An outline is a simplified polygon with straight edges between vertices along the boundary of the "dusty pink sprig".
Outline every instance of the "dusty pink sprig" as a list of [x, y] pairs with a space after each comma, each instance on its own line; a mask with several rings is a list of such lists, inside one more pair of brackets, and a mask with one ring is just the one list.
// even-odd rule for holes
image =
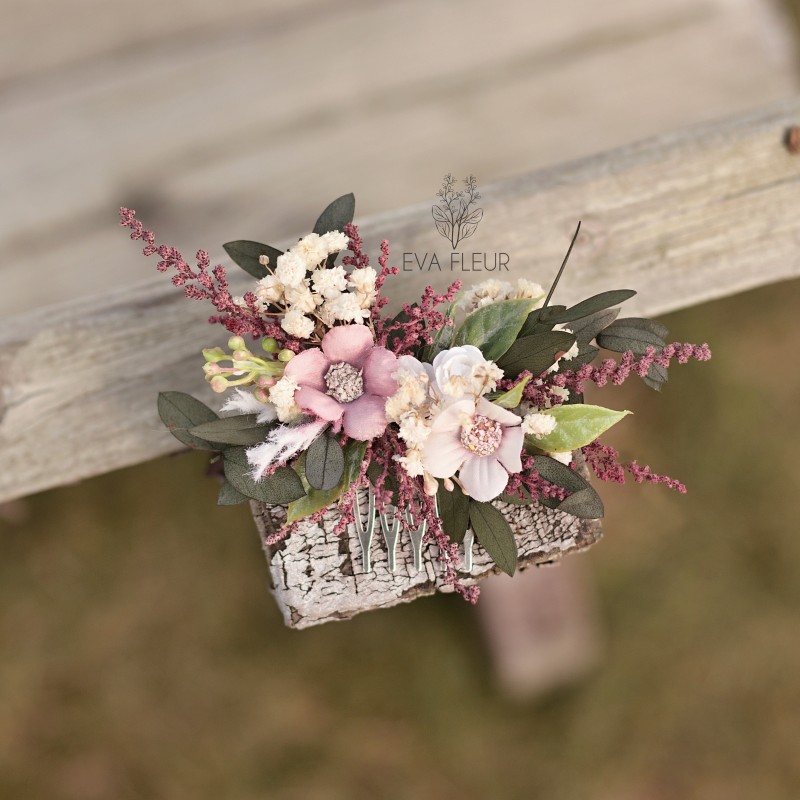
[[686, 486], [678, 480], [667, 476], [654, 473], [649, 466], [640, 466], [636, 460], [629, 462], [620, 462], [618, 450], [597, 440], [581, 449], [588, 465], [600, 480], [625, 484], [625, 471], [631, 474], [636, 483], [646, 482], [665, 485], [669, 488], [683, 494], [687, 492]]
[[176, 248], [165, 245], [157, 245], [154, 232], [146, 229], [136, 217], [135, 211], [122, 207], [119, 212], [121, 225], [131, 230], [130, 239], [144, 241], [143, 255], [148, 257], [157, 253], [160, 258], [156, 268], [159, 272], [175, 271], [170, 280], [177, 287], [182, 288], [186, 297], [194, 300], [209, 301], [220, 314], [209, 317], [209, 322], [223, 324], [228, 331], [236, 335], [271, 336], [282, 342], [287, 339], [286, 333], [276, 323], [262, 318], [258, 311], [256, 296], [249, 292], [245, 296], [245, 307], [238, 305], [232, 297], [224, 267], [216, 264], [212, 269], [209, 254], [204, 250], [198, 250], [196, 256], [197, 268], [193, 269], [185, 260]]
[[655, 364], [667, 369], [674, 359], [680, 364], [686, 364], [689, 360], [708, 361], [712, 354], [707, 342], [700, 345], [676, 342], [665, 346], [660, 351], [653, 347], [648, 347], [643, 355], [638, 357], [631, 351], [622, 352], [619, 363], [611, 358], [603, 360], [598, 367], [588, 364], [583, 365], [575, 372], [566, 367], [560, 370], [549, 379], [552, 385], [566, 387], [579, 393], [583, 392], [584, 382], [591, 381], [601, 388], [610, 381], [613, 385], [621, 385], [633, 372], [641, 377], [646, 376], [651, 366]]

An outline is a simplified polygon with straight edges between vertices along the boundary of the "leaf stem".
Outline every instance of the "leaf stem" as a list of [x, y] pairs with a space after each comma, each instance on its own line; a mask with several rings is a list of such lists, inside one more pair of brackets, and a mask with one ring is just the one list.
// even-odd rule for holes
[[547, 307], [563, 273], [578, 235], [581, 227], [581, 221], [579, 221], [566, 254], [557, 275], [541, 308], [543, 309]]

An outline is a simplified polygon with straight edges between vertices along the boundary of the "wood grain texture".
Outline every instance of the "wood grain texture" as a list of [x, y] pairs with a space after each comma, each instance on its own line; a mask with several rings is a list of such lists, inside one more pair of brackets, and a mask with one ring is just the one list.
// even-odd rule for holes
[[[510, 256], [511, 271], [503, 277], [526, 277], [546, 283], [553, 277], [577, 218], [585, 224], [557, 297], [566, 303], [609, 288], [634, 288], [640, 293], [626, 308], [650, 316], [800, 274], [800, 217], [797, 213], [800, 158], [790, 155], [781, 143], [785, 127], [800, 120], [800, 99], [794, 99], [751, 114], [698, 127], [483, 188], [484, 219], [469, 246], [480, 252], [506, 251]], [[4, 468], [0, 477], [0, 501], [144, 461], [180, 448], [157, 420], [155, 401], [158, 390], [184, 390], [205, 399], [199, 348], [225, 342], [224, 331], [206, 325], [206, 308], [188, 301], [161, 276], [146, 283], [4, 320], [0, 326], [0, 439]], [[373, 252], [379, 239], [388, 237], [396, 253], [435, 251], [448, 256], [430, 218], [428, 203], [359, 221]], [[443, 287], [453, 276], [479, 281], [488, 273], [463, 274], [404, 272], [388, 287], [397, 301], [416, 297], [428, 281]], [[112, 246], [118, 251], [136, 247], [118, 230]], [[242, 272], [235, 286], [243, 288], [250, 279]], [[674, 331], [676, 338], [689, 338], [692, 331]]]
[[[414, 570], [411, 544], [407, 535], [401, 535], [396, 551], [396, 570], [392, 573], [388, 567], [387, 549], [378, 525], [371, 549], [374, 570], [364, 572], [362, 553], [354, 525], [340, 538], [332, 533], [339, 516], [332, 507], [319, 524], [307, 524], [278, 545], [264, 546], [271, 577], [271, 589], [288, 627], [301, 629], [331, 621], [348, 619], [364, 611], [390, 607], [442, 591], [452, 591], [451, 587], [443, 586], [435, 545], [426, 545], [422, 571]], [[598, 541], [602, 534], [600, 521], [579, 519], [538, 505], [520, 506], [498, 503], [498, 507], [516, 532], [520, 569], [557, 560], [568, 554], [583, 551]], [[252, 508], [262, 539], [280, 525], [285, 517], [285, 509], [267, 507], [254, 501]], [[462, 575], [465, 584], [472, 584], [499, 571], [480, 545], [475, 542], [473, 567], [470, 573]]]
[[1, 315], [38, 307], [126, 284], [145, 272], [135, 259], [122, 256], [113, 227], [115, 207], [125, 205], [147, 210], [150, 223], [189, 253], [201, 242], [212, 251], [229, 239], [279, 237], [301, 229], [332, 196], [355, 190], [362, 215], [390, 210], [434, 195], [443, 172], [475, 173], [482, 185], [701, 120], [734, 113], [786, 96], [796, 89], [788, 27], [765, 0], [559, 0], [493, 0], [490, 13], [485, 0], [275, 0], [265, 4], [259, 0], [111, 3], [95, 0], [0, 0], [0, 173]]

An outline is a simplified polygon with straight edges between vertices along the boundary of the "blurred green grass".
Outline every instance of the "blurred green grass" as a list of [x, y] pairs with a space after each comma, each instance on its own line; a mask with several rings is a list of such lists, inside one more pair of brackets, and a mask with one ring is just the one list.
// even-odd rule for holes
[[709, 340], [716, 356], [709, 364], [675, 367], [661, 397], [635, 383], [603, 392], [605, 404], [635, 409], [613, 438], [623, 453], [683, 479], [690, 488], [685, 498], [654, 486], [601, 487], [607, 503], [606, 539], [588, 555], [597, 578], [609, 640], [606, 663], [583, 684], [536, 704], [514, 705], [496, 696], [473, 610], [455, 598], [441, 597], [300, 633], [286, 630], [267, 592], [267, 571], [247, 509], [216, 509], [214, 485], [202, 479], [205, 459], [197, 453], [164, 459], [30, 498], [30, 520], [0, 530], [0, 795], [1, 799], [270, 798], [293, 800], [383, 798], [581, 798], [625, 800], [797, 798], [800, 785], [800, 570], [798, 434], [800, 281], [795, 280], [665, 317], [675, 339]]

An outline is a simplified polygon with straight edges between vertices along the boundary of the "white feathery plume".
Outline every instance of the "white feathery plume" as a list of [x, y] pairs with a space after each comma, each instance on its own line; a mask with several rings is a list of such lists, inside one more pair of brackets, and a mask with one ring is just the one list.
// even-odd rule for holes
[[327, 420], [315, 420], [315, 421], [299, 425], [280, 425], [272, 430], [265, 442], [249, 448], [246, 453], [249, 462], [253, 467], [251, 474], [254, 480], [259, 480], [270, 467], [283, 463], [298, 453], [307, 449], [326, 426], [330, 424]]
[[277, 414], [274, 404], [266, 404], [256, 399], [252, 393], [236, 387], [234, 395], [229, 396], [221, 409], [222, 412], [228, 412], [240, 414], [258, 414], [257, 421], [260, 424], [275, 421]]

